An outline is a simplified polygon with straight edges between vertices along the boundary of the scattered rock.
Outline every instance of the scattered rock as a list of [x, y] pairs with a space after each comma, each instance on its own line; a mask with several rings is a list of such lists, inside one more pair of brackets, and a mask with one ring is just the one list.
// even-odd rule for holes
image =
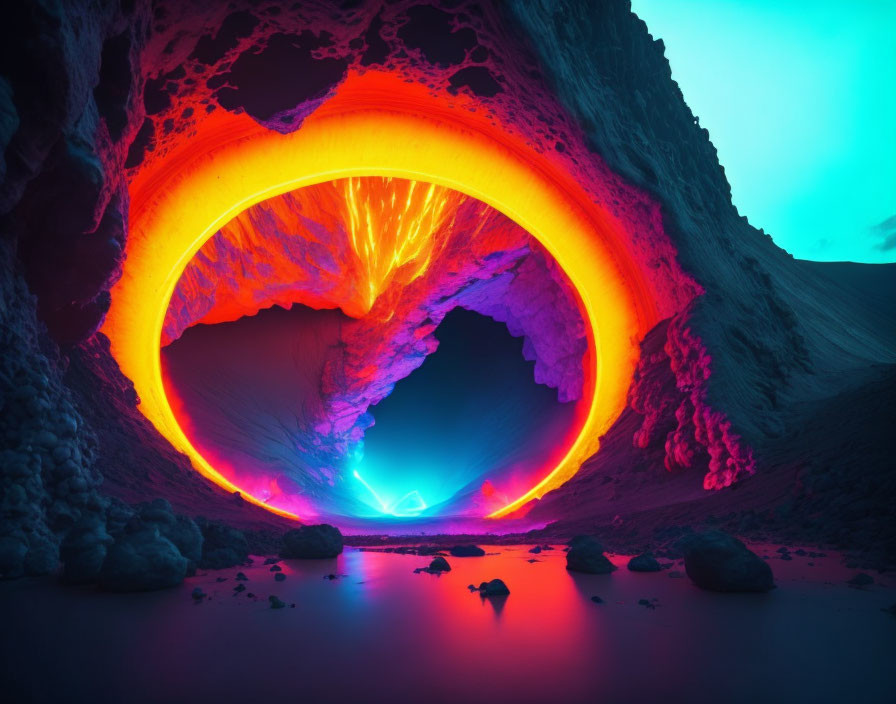
[[238, 572], [234, 578], [238, 581], [247, 581], [250, 579], [242, 572]]
[[601, 543], [589, 536], [580, 536], [572, 540], [567, 555], [567, 570], [589, 574], [608, 574], [615, 570], [616, 566], [603, 554], [604, 549]]
[[542, 548], [539, 546], [535, 546], [529, 550], [530, 553], [539, 554], [542, 552]]
[[769, 565], [749, 549], [739, 540], [727, 534], [717, 531], [709, 531], [704, 533], [685, 537], [680, 544], [684, 556], [687, 575], [699, 587], [707, 590], [723, 592], [766, 592], [774, 588], [773, 574]]
[[449, 554], [454, 557], [477, 557], [485, 555], [485, 551], [478, 546], [470, 544], [464, 545], [457, 545], [450, 548]]
[[489, 581], [480, 583], [478, 590], [483, 596], [500, 596], [509, 595], [510, 591], [504, 582], [500, 579], [493, 579]]
[[286, 603], [274, 595], [269, 596], [270, 608], [275, 609], [281, 609], [286, 607]]
[[659, 562], [649, 553], [644, 553], [634, 557], [629, 561], [627, 566], [630, 571], [641, 572], [659, 572], [662, 568]]
[[227, 581], [227, 578], [225, 577], [217, 577], [216, 580], [216, 582], [222, 582]]
[[275, 576], [274, 577], [275, 581], [281, 582], [286, 580], [286, 576], [283, 572], [278, 572], [273, 575]]
[[874, 579], [869, 575], [865, 573], [858, 573], [850, 579], [847, 583], [851, 586], [858, 587], [862, 587], [869, 586], [874, 583]]
[[202, 588], [197, 586], [192, 590], [191, 595], [194, 600], [198, 602], [203, 600], [207, 595], [202, 589]]
[[263, 564], [266, 566], [269, 565], [274, 565], [281, 561], [280, 560], [279, 558], [271, 557], [265, 559]]
[[275, 564], [270, 568], [271, 573], [272, 572], [278, 572], [282, 571], [282, 569], [279, 565]]
[[434, 572], [439, 572], [450, 571], [451, 569], [450, 565], [444, 557], [440, 556], [436, 556], [431, 562], [428, 569]]
[[287, 532], [283, 538], [283, 547], [280, 553], [282, 558], [316, 559], [334, 558], [343, 552], [343, 536], [337, 528], [328, 524], [302, 526]]
[[638, 600], [638, 604], [644, 606], [649, 609], [651, 609], [651, 610], [656, 608], [656, 604], [647, 599], [642, 599]]
[[599, 596], [591, 596], [591, 601], [598, 604], [601, 604], [605, 603], [603, 599]]
[[246, 590], [246, 586], [242, 584], [238, 584], [234, 589], [234, 594], [238, 594]]

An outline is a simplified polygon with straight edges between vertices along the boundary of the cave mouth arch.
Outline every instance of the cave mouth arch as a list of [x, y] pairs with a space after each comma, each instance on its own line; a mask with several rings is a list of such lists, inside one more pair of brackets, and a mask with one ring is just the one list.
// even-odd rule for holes
[[[621, 412], [638, 355], [638, 342], [659, 318], [638, 266], [627, 256], [626, 239], [631, 236], [566, 173], [546, 155], [501, 129], [486, 115], [462, 110], [397, 77], [372, 72], [349, 79], [295, 131], [284, 135], [266, 129], [245, 116], [215, 112], [195, 134], [131, 180], [130, 230], [123, 274], [112, 290], [110, 310], [102, 329], [110, 339], [113, 357], [135, 386], [143, 415], [206, 477], [232, 491], [239, 490], [216, 471], [192, 445], [175, 418], [163, 387], [159, 349], [166, 311], [177, 281], [194, 254], [221, 226], [253, 204], [297, 188], [339, 178], [367, 176], [389, 176], [429, 182], [450, 188], [490, 205], [521, 226], [545, 247], [572, 283], [580, 303], [588, 334], [584, 396], [589, 402], [576, 439], [551, 473], [535, 486], [488, 516], [496, 518], [508, 515], [569, 479], [598, 447], [600, 437]], [[256, 496], [244, 494], [245, 498], [274, 511]]]
[[[387, 496], [381, 510], [400, 502], [381, 487], [397, 485], [404, 461], [394, 455], [392, 472], [359, 470], [350, 459], [362, 454], [371, 421], [396, 386], [415, 388], [420, 378], [416, 370], [441, 349], [439, 330], [458, 308], [501, 323], [508, 340], [495, 336], [491, 327], [478, 327], [483, 343], [500, 347], [516, 337], [517, 352], [496, 365], [469, 335], [466, 353], [492, 363], [493, 376], [534, 365], [516, 376], [520, 388], [505, 385], [503, 395], [531, 406], [525, 392], [533, 383], [555, 400], [533, 411], [556, 416], [555, 404], [566, 406], [564, 428], [552, 424], [552, 442], [531, 443], [525, 459], [508, 439], [527, 445], [518, 427], [529, 424], [494, 393], [476, 415], [495, 426], [473, 452], [456, 458], [464, 478], [437, 488], [435, 476], [449, 477], [454, 470], [428, 458], [424, 461], [445, 471], [416, 473], [417, 482], [428, 487], [426, 502], [417, 493], [417, 505], [447, 504], [467, 516], [474, 505], [478, 516], [499, 509], [555, 468], [558, 452], [569, 446], [581, 419], [587, 340], [579, 304], [567, 278], [535, 238], [493, 208], [450, 189], [405, 179], [362, 177], [324, 182], [268, 199], [240, 213], [207, 241], [185, 268], [171, 298], [162, 334], [163, 382], [175, 417], [195, 448], [227, 481], [278, 509], [308, 517], [356, 518], [364, 510], [352, 491], [373, 481], [366, 494]], [[430, 383], [449, 397], [456, 391], [430, 375]], [[421, 409], [439, 401], [419, 394]], [[482, 370], [467, 366], [469, 377], [481, 376]], [[449, 413], [441, 427], [458, 425]], [[483, 430], [473, 422], [468, 432], [473, 436]], [[445, 433], [429, 433], [434, 446]], [[424, 376], [447, 355], [442, 352]], [[408, 433], [407, 446], [414, 445], [415, 433]], [[470, 500], [452, 501], [458, 491]], [[390, 508], [387, 515], [410, 514]], [[483, 391], [496, 379], [484, 378]]]

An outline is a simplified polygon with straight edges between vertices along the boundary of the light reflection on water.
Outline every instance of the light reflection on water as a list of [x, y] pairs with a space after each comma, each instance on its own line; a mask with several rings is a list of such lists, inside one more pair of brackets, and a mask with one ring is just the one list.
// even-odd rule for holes
[[[660, 698], [664, 701], [825, 701], [848, 700], [883, 701], [896, 684], [891, 661], [896, 651], [896, 633], [890, 616], [879, 611], [896, 600], [896, 592], [879, 578], [872, 590], [849, 589], [843, 582], [849, 574], [831, 558], [810, 569], [804, 560], [772, 561], [779, 588], [768, 595], [722, 595], [699, 591], [685, 579], [627, 572], [624, 557], [612, 557], [622, 568], [610, 575], [574, 575], [565, 571], [565, 554], [559, 549], [532, 555], [528, 546], [500, 546], [482, 558], [448, 558], [453, 570], [440, 576], [413, 572], [432, 558], [349, 549], [336, 560], [280, 562], [286, 581], [278, 583], [260, 558], [247, 569], [246, 592], [233, 596], [235, 569], [199, 574], [180, 588], [155, 593], [118, 595], [60, 587], [51, 582], [6, 584], [0, 602], [7, 644], [3, 653], [6, 669], [44, 701], [187, 702], [252, 702], [268, 696], [287, 702], [628, 702]], [[484, 599], [466, 587], [498, 576], [512, 591], [505, 599]], [[273, 593], [296, 608], [269, 609], [267, 597]], [[198, 585], [212, 598], [195, 605], [189, 592]], [[656, 610], [637, 604], [641, 598], [658, 599]], [[604, 605], [591, 602], [592, 595], [602, 596]]]

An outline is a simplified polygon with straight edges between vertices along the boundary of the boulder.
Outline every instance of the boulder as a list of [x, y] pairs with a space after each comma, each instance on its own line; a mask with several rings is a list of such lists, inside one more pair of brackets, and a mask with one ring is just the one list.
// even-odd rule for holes
[[500, 579], [493, 579], [487, 582], [482, 582], [479, 587], [480, 594], [487, 596], [500, 596], [509, 595], [510, 591], [504, 582]]
[[697, 586], [703, 589], [722, 592], [766, 592], [774, 588], [773, 574], [769, 565], [737, 539], [727, 534], [717, 531], [709, 531], [701, 534], [696, 534], [683, 539], [681, 546], [685, 561], [685, 569], [688, 576]]
[[203, 518], [197, 518], [196, 523], [203, 537], [201, 556], [199, 566], [204, 569], [222, 569], [244, 564], [248, 559], [248, 544], [244, 535], [240, 531], [225, 525], [208, 521]]
[[188, 571], [192, 573], [202, 560], [203, 548], [203, 535], [196, 523], [188, 517], [174, 514], [169, 502], [163, 499], [156, 499], [140, 507], [139, 516], [144, 523], [151, 523], [157, 526], [161, 535], [171, 541], [188, 561]]
[[485, 551], [481, 548], [475, 545], [469, 544], [464, 545], [457, 545], [450, 548], [449, 553], [454, 557], [476, 557], [485, 555]]
[[113, 539], [107, 532], [105, 524], [98, 516], [83, 519], [69, 530], [62, 542], [60, 550], [60, 558], [63, 564], [61, 577], [62, 581], [71, 584], [84, 584], [98, 581], [101, 569], [106, 558], [108, 546], [113, 543]]
[[603, 553], [604, 549], [601, 543], [588, 536], [581, 536], [570, 543], [570, 548], [567, 554], [567, 570], [589, 574], [607, 574], [617, 569]]
[[178, 550], [172, 542], [160, 534], [158, 528], [153, 527], [121, 535], [109, 549], [100, 572], [100, 587], [109, 591], [125, 592], [154, 590], [175, 586], [181, 583], [186, 575], [188, 561]]
[[444, 557], [440, 556], [436, 556], [431, 562], [428, 568], [428, 571], [433, 572], [437, 572], [450, 571], [451, 569], [450, 565]]
[[287, 532], [283, 537], [283, 546], [280, 553], [281, 557], [286, 558], [315, 559], [334, 558], [343, 552], [343, 536], [337, 528], [328, 524], [302, 526]]
[[649, 553], [644, 553], [634, 557], [629, 561], [627, 566], [630, 571], [641, 572], [657, 572], [661, 570], [661, 564]]
[[24, 570], [26, 575], [31, 576], [41, 576], [49, 574], [57, 568], [59, 561], [59, 551], [57, 545], [45, 537], [35, 536], [30, 540], [29, 550], [24, 559]]
[[269, 596], [270, 609], [281, 609], [286, 607], [286, 603], [274, 595]]

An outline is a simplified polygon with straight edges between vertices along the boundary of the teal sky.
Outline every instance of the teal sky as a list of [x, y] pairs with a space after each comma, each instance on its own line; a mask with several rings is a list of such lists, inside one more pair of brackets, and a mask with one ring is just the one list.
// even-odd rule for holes
[[896, 0], [632, 0], [632, 8], [647, 24], [653, 36], [664, 41], [673, 76], [702, 126], [708, 129], [731, 185], [734, 203], [754, 226], [761, 227], [783, 248], [798, 258], [829, 261], [896, 262]]

